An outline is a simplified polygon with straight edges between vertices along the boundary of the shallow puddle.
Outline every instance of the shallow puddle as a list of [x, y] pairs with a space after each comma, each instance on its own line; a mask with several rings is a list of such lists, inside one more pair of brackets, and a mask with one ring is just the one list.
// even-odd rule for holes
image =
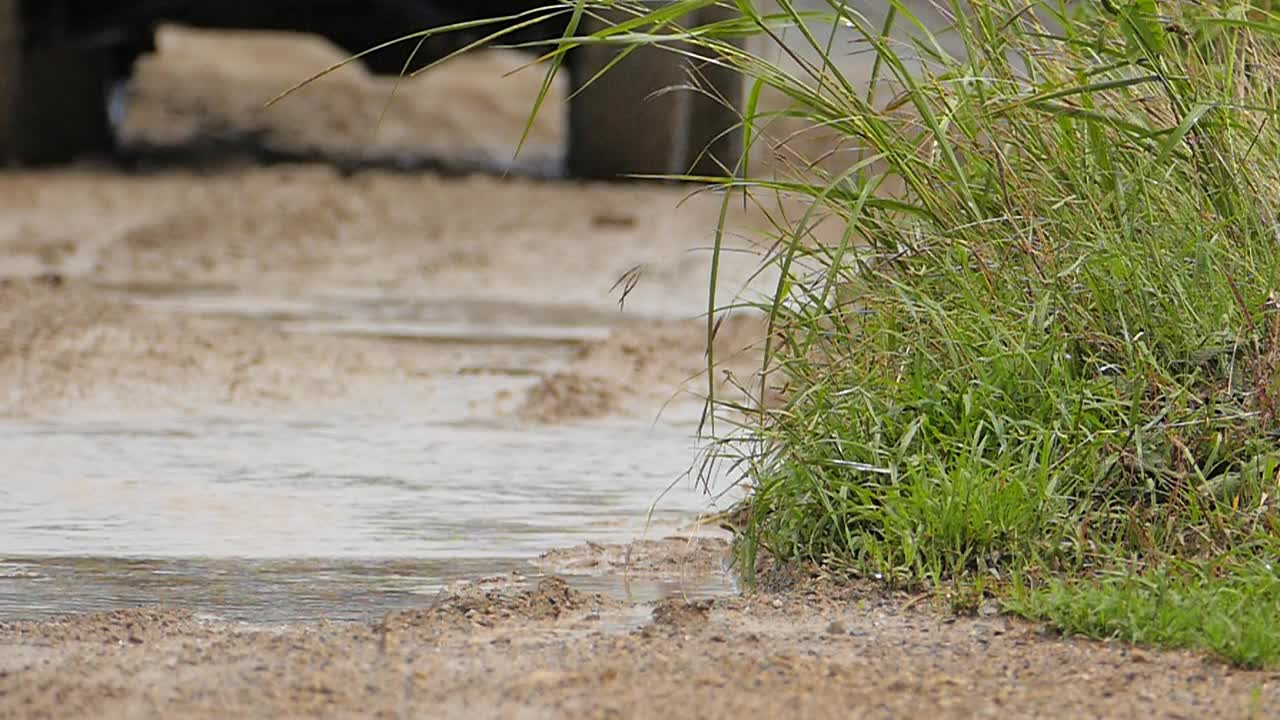
[[[452, 580], [501, 573], [538, 573], [526, 562], [548, 548], [659, 536], [710, 505], [685, 474], [695, 455], [691, 427], [618, 422], [542, 428], [491, 423], [440, 423], [355, 415], [312, 420], [213, 418], [149, 422], [11, 422], [0, 425], [0, 456], [7, 459], [0, 500], [0, 619], [161, 603], [239, 619], [271, 621], [356, 617], [417, 604]], [[663, 588], [613, 577], [583, 578], [578, 583], [643, 600], [665, 593]], [[705, 579], [684, 590], [696, 595], [732, 589], [723, 577]]]
[[[421, 604], [450, 582], [499, 574], [536, 579], [542, 571], [529, 562], [551, 548], [662, 537], [713, 506], [687, 474], [697, 461], [696, 417], [667, 414], [662, 423], [622, 419], [550, 426], [504, 420], [491, 409], [497, 396], [518, 397], [582, 346], [642, 318], [609, 307], [457, 298], [403, 298], [355, 290], [281, 298], [252, 297], [224, 287], [118, 285], [99, 288], [150, 311], [250, 320], [291, 333], [364, 336], [419, 344], [441, 364], [441, 372], [414, 381], [430, 388], [430, 406], [353, 411], [342, 414], [261, 413], [103, 419], [75, 418], [0, 423], [0, 620], [158, 604], [234, 619], [260, 622], [365, 618]], [[701, 596], [734, 591], [733, 581], [721, 573], [672, 583], [603, 574], [568, 576], [577, 586], [640, 602], [678, 593]], [[396, 378], [388, 377], [388, 393], [396, 395]]]
[[[451, 297], [438, 299], [408, 298], [352, 291], [298, 299], [268, 298], [242, 295], [226, 289], [212, 288], [199, 292], [153, 285], [102, 286], [139, 305], [169, 311], [217, 316], [248, 317], [271, 322], [286, 332], [355, 335], [431, 342], [573, 344], [604, 340], [625, 317], [615, 309], [596, 308], [578, 304], [533, 303], [526, 301]], [[630, 312], [625, 318], [631, 324], [640, 320]]]
[[[94, 612], [154, 605], [191, 609], [204, 616], [258, 623], [373, 620], [390, 611], [423, 606], [450, 583], [503, 575], [513, 589], [531, 584], [544, 575], [525, 560], [493, 558], [474, 560], [362, 560], [202, 558], [136, 559], [113, 557], [41, 557], [0, 560], [0, 621], [47, 618], [67, 613]], [[627, 602], [645, 603], [672, 596], [686, 596], [693, 599], [736, 593], [738, 585], [728, 572], [694, 576], [676, 581], [618, 575], [561, 575], [577, 589], [605, 594]]]

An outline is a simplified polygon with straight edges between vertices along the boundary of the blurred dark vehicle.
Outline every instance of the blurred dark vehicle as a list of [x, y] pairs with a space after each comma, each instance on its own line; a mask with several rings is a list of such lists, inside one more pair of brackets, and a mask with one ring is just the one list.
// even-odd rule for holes
[[[551, 5], [551, 0], [0, 0], [0, 164], [35, 165], [68, 161], [84, 154], [110, 152], [116, 143], [107, 107], [112, 89], [129, 78], [135, 59], [153, 50], [155, 29], [162, 22], [214, 29], [294, 31], [321, 35], [352, 55], [420, 30], [476, 19], [502, 17]], [[638, 50], [570, 101], [568, 174], [585, 178], [610, 178], [629, 173], [675, 173], [720, 174], [733, 167], [741, 152], [741, 133], [735, 129], [743, 82], [734, 72], [705, 64], [695, 72], [701, 86], [713, 90], [710, 94], [685, 91], [653, 94], [663, 87], [690, 84], [689, 61], [670, 51]], [[569, 54], [567, 68], [575, 90], [607, 65], [617, 51], [600, 45], [575, 49]], [[417, 68], [493, 31], [493, 28], [434, 36], [420, 50], [414, 61]], [[374, 74], [400, 74], [416, 42], [405, 42], [361, 59]], [[524, 30], [500, 42], [547, 40], [560, 36], [566, 27], [552, 20]], [[726, 12], [712, 8], [682, 22], [709, 22]]]

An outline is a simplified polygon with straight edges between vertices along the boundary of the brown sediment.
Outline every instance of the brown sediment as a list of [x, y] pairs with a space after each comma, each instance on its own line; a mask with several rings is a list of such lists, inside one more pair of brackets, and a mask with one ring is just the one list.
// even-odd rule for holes
[[1194, 653], [1157, 651], [1052, 636], [1036, 625], [999, 615], [980, 618], [948, 616], [870, 584], [800, 581], [781, 594], [762, 591], [710, 601], [672, 598], [641, 609], [574, 590], [557, 580], [516, 589], [499, 582], [461, 587], [421, 610], [395, 613], [372, 623], [322, 623], [263, 628], [150, 611], [127, 612], [0, 626], [0, 716], [29, 718], [218, 717], [537, 717], [734, 718], [743, 716], [862, 717], [1270, 717], [1280, 705], [1280, 681], [1274, 673], [1238, 671]]
[[727, 537], [707, 535], [686, 535], [674, 533], [657, 540], [638, 540], [625, 545], [613, 545], [593, 543], [547, 550], [534, 563], [548, 572], [572, 574], [601, 574], [610, 573], [650, 577], [673, 578], [689, 574], [706, 574], [725, 573], [731, 564], [730, 546]]
[[7, 390], [0, 398], [0, 416], [29, 416], [68, 413], [132, 413], [159, 410], [191, 410], [221, 406], [259, 407], [320, 405], [344, 399], [369, 399], [396, 383], [400, 394], [409, 394], [429, 376], [446, 366], [437, 358], [388, 343], [288, 335], [257, 323], [142, 311], [73, 280], [52, 284], [45, 280], [10, 279], [0, 284], [0, 378]]
[[[564, 369], [548, 376], [532, 389], [520, 411], [523, 417], [548, 422], [593, 418], [621, 412], [645, 411], [673, 401], [701, 401], [709, 395], [706, 321], [651, 321], [617, 330], [605, 340], [582, 347]], [[712, 372], [717, 399], [744, 401], [744, 392], [755, 391], [762, 357], [761, 342], [765, 325], [759, 314], [742, 313], [730, 316], [716, 327]]]
[[598, 614], [602, 607], [616, 607], [617, 603], [601, 595], [580, 592], [570, 587], [564, 580], [554, 577], [541, 579], [534, 588], [513, 592], [502, 583], [468, 583], [443, 596], [427, 608], [388, 613], [374, 628], [380, 632], [434, 632], [459, 625], [489, 627], [499, 624], [557, 620], [564, 618]]

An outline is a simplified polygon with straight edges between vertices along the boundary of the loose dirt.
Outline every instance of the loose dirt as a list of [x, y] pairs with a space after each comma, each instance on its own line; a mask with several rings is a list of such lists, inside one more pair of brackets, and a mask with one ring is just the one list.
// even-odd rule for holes
[[[648, 411], [666, 401], [677, 399], [699, 400], [707, 396], [706, 373], [707, 326], [701, 322], [657, 321], [615, 332], [606, 340], [581, 347], [564, 367], [533, 387], [518, 411], [523, 418], [546, 422], [599, 417], [619, 413], [634, 414]], [[718, 398], [739, 398], [743, 386], [750, 386], [761, 369], [760, 341], [766, 329], [761, 315], [743, 314], [729, 317], [716, 328], [713, 345]], [[672, 386], [682, 389], [677, 398], [671, 391]]]
[[[393, 403], [399, 413], [438, 413], [450, 383], [471, 373], [505, 373], [529, 381], [494, 393], [487, 411], [530, 424], [656, 414], [671, 396], [696, 397], [704, 383], [706, 253], [720, 204], [673, 187], [585, 185], [478, 176], [411, 175], [370, 168], [345, 174], [329, 165], [258, 165], [221, 156], [216, 163], [127, 171], [111, 164], [0, 175], [0, 410], [7, 418], [55, 418], [78, 413], [206, 412], [227, 407], [254, 411]], [[479, 579], [373, 621], [245, 625], [163, 607], [0, 625], [0, 718], [441, 717], [1224, 717], [1280, 717], [1280, 675], [1238, 671], [1200, 655], [1056, 638], [1037, 626], [1002, 616], [959, 617], [872, 585], [802, 578], [782, 590], [686, 601], [694, 577], [725, 574], [728, 546], [703, 533], [630, 545], [549, 549], [536, 563], [546, 576]], [[511, 55], [480, 56], [466, 71], [428, 75], [404, 87], [377, 136], [372, 133], [388, 84], [351, 68], [267, 112], [260, 102], [333, 59], [337, 52], [311, 40], [283, 44], [255, 35], [215, 37], [171, 28], [162, 39], [162, 55], [145, 60], [125, 134], [143, 146], [247, 139], [284, 154], [377, 159], [449, 158], [456, 168], [505, 162], [538, 75], [501, 76], [519, 62]], [[386, 299], [447, 310], [444, 325], [589, 329], [582, 337], [496, 341], [393, 329]], [[738, 382], [754, 372], [761, 320], [745, 314], [722, 325], [716, 350]], [[575, 588], [600, 573], [664, 579], [676, 590], [657, 604], [636, 604]], [[532, 173], [558, 156], [559, 119], [550, 115], [536, 129]], [[727, 255], [725, 297], [744, 285], [758, 258]], [[768, 226], [763, 212], [734, 210], [735, 238]], [[638, 266], [644, 272], [620, 312], [614, 282]]]
[[[25, 416], [73, 413], [143, 412], [153, 410], [197, 410], [219, 405], [272, 407], [359, 400], [374, 402], [392, 392], [405, 393], [422, 386], [421, 378], [449, 367], [443, 358], [402, 345], [359, 339], [336, 341], [331, 338], [286, 334], [258, 323], [174, 314], [141, 312], [123, 300], [107, 297], [77, 280], [59, 280], [54, 277], [32, 280], [11, 279], [0, 281], [0, 374], [7, 392], [0, 396], [0, 415]], [[430, 401], [425, 388], [421, 400]]]
[[[956, 619], [873, 586], [805, 579], [780, 595], [760, 592], [729, 598], [688, 602], [675, 595], [652, 606], [629, 606], [549, 578], [538, 582], [488, 581], [450, 590], [421, 610], [392, 613], [377, 621], [260, 627], [202, 619], [178, 612], [149, 609], [0, 626], [0, 716], [25, 718], [204, 717], [702, 717], [1063, 717], [1270, 717], [1280, 699], [1280, 679], [1274, 674], [1237, 672], [1193, 654], [1157, 652], [1051, 637], [1035, 626], [1003, 616]], [[626, 554], [625, 548], [604, 548], [611, 555]]]
[[546, 572], [573, 575], [614, 573], [637, 577], [690, 577], [707, 576], [726, 573], [732, 565], [732, 556], [727, 539], [705, 533], [700, 535], [673, 536], [658, 540], [642, 540], [623, 545], [606, 545], [593, 543], [565, 548], [554, 548], [542, 554], [535, 563]]

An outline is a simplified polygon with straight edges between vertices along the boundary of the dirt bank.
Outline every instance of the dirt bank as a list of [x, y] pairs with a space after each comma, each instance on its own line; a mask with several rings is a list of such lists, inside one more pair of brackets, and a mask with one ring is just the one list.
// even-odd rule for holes
[[[1235, 672], [1199, 657], [1048, 637], [1032, 625], [999, 616], [955, 619], [874, 588], [806, 581], [787, 591], [689, 603], [676, 596], [652, 606], [636, 607], [574, 589], [559, 579], [531, 583], [487, 582], [456, 588], [418, 610], [391, 614], [370, 624], [336, 623], [267, 628], [230, 624], [165, 610], [140, 610], [0, 626], [0, 716], [29, 718], [216, 717], [624, 717], [633, 718], [840, 717], [1089, 717], [1273, 717], [1280, 702], [1280, 678], [1272, 674]], [[615, 557], [626, 554], [623, 548], [599, 548]]]

